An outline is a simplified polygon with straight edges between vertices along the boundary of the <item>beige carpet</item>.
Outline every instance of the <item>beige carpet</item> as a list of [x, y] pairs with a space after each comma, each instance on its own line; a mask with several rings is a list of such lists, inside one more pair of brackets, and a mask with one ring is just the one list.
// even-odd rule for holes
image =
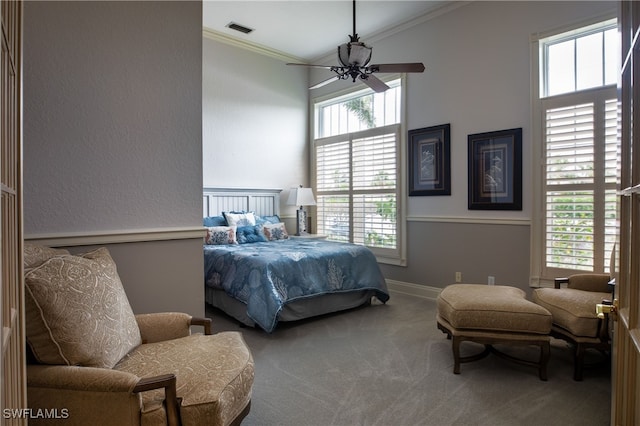
[[[450, 341], [435, 326], [435, 301], [393, 293], [389, 302], [334, 315], [290, 324], [280, 324], [274, 333], [268, 334], [257, 329], [240, 328], [234, 320], [210, 307], [207, 312], [214, 320], [214, 331], [241, 330], [255, 358], [256, 371], [251, 412], [242, 425], [346, 425], [506, 425], [608, 425], [610, 413], [610, 370], [607, 365], [585, 370], [584, 382], [573, 382], [571, 353], [564, 342], [553, 340], [547, 382], [540, 381], [535, 368], [515, 364], [493, 355], [479, 361], [462, 364], [460, 375], [454, 375]], [[538, 356], [537, 348], [516, 349], [519, 356]], [[480, 347], [468, 342], [462, 345], [463, 355], [477, 351]]]

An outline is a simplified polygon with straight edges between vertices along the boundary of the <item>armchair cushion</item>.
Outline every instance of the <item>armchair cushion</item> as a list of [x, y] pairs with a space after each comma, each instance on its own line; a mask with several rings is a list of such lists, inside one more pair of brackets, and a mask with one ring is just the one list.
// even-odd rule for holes
[[[196, 334], [181, 338], [142, 345], [125, 356], [113, 369], [130, 373], [140, 377], [147, 377], [165, 373], [174, 373], [177, 378], [177, 396], [182, 399], [180, 407], [180, 414], [183, 424], [200, 424], [227, 425], [244, 410], [250, 401], [252, 384], [254, 377], [254, 364], [251, 354], [240, 333], [234, 332], [222, 332], [208, 336]], [[162, 389], [142, 393], [143, 409], [143, 417], [154, 418], [163, 416], [162, 402], [164, 397]]]
[[568, 331], [575, 336], [596, 338], [598, 335], [600, 321], [597, 317], [595, 311], [595, 305], [610, 297], [610, 293], [587, 291], [563, 288], [563, 289], [541, 288], [533, 290], [532, 300], [539, 305], [544, 307], [551, 312], [554, 325], [558, 326]]
[[25, 276], [26, 291], [25, 302], [26, 307], [27, 341], [38, 363], [111, 368], [126, 354], [141, 343], [140, 331], [117, 273], [117, 268], [107, 249], [102, 248], [80, 256], [65, 255], [50, 258], [39, 266], [28, 271]]

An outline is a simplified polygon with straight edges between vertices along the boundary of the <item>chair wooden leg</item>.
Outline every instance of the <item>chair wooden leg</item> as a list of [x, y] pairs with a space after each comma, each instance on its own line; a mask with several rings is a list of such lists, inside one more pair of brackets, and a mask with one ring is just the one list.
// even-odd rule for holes
[[550, 356], [550, 342], [545, 342], [547, 343], [541, 345], [540, 353], [539, 368], [539, 378], [544, 381], [547, 381], [547, 367]]
[[574, 360], [574, 381], [582, 381], [583, 379], [584, 358], [586, 349], [584, 345], [579, 343], [575, 345]]

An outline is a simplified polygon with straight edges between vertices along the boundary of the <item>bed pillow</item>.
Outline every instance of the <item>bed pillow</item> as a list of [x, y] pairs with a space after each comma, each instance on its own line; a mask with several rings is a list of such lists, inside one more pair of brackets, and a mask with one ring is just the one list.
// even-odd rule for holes
[[205, 217], [203, 220], [203, 224], [205, 227], [222, 226], [227, 226], [227, 222], [224, 216], [220, 215], [219, 216], [215, 216]]
[[242, 244], [260, 242], [264, 242], [268, 241], [263, 232], [263, 227], [259, 225], [254, 226], [244, 226], [238, 227], [236, 232], [237, 240], [238, 244]]
[[37, 360], [42, 364], [75, 365], [104, 368], [111, 368], [125, 355], [141, 343], [139, 328], [118, 275], [116, 265], [105, 247], [80, 256], [67, 255], [52, 257], [39, 266], [28, 271], [25, 275], [25, 308], [27, 341]]
[[213, 226], [211, 227], [206, 227], [205, 245], [218, 245], [237, 244], [236, 235], [237, 226]]
[[229, 226], [256, 226], [256, 221], [255, 216], [253, 212], [222, 212]]
[[269, 241], [280, 240], [288, 239], [289, 237], [284, 223], [281, 222], [276, 224], [265, 223], [263, 227], [263, 231], [265, 236]]
[[269, 223], [276, 224], [281, 222], [280, 217], [277, 215], [257, 216], [256, 214], [256, 224], [263, 225], [266, 223]]

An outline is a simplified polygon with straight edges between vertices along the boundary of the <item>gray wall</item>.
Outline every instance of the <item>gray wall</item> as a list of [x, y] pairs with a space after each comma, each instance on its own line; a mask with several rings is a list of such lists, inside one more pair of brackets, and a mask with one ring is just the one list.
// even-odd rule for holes
[[[495, 276], [496, 284], [511, 284], [528, 290], [529, 282], [530, 235], [533, 189], [532, 172], [535, 162], [531, 155], [534, 142], [531, 137], [531, 36], [537, 33], [549, 31], [605, 14], [615, 17], [617, 3], [589, 1], [550, 2], [528, 1], [476, 1], [426, 20], [419, 24], [381, 39], [360, 37], [373, 46], [373, 63], [387, 63], [423, 61], [426, 67], [424, 74], [409, 74], [407, 80], [407, 130], [451, 123], [451, 152], [452, 196], [433, 196], [407, 197], [407, 267], [382, 265], [387, 280], [439, 289], [454, 281], [456, 271], [462, 272], [463, 281], [486, 283], [488, 275]], [[473, 211], [467, 209], [467, 135], [518, 127], [523, 128], [523, 209], [519, 211]], [[332, 83], [311, 95], [318, 96], [346, 86]], [[312, 71], [310, 79], [311, 84], [325, 79], [327, 75], [321, 71]], [[322, 63], [335, 63], [335, 58], [331, 55]]]
[[518, 225], [438, 222], [422, 221], [409, 221], [407, 225], [408, 243], [407, 268], [385, 265], [380, 265], [386, 278], [401, 291], [427, 296], [434, 296], [425, 289], [420, 289], [411, 285], [438, 289], [454, 282], [456, 272], [462, 272], [462, 282], [471, 283], [487, 283], [488, 276], [494, 276], [496, 285], [512, 285], [528, 291], [529, 253], [529, 226]]
[[[72, 245], [78, 252], [103, 243], [111, 249], [135, 311], [180, 310], [196, 314], [203, 313], [201, 240], [196, 236], [201, 224], [201, 186], [274, 187], [285, 188], [308, 182], [307, 77], [301, 70], [289, 70], [282, 62], [209, 40], [202, 37], [200, 2], [34, 2], [25, 2], [24, 180], [25, 236], [30, 240]], [[527, 285], [529, 256], [529, 223], [531, 216], [531, 160], [529, 36], [607, 12], [615, 13], [615, 2], [475, 2], [374, 43], [374, 62], [425, 61], [425, 74], [409, 76], [407, 105], [408, 129], [451, 122], [453, 184], [451, 197], [411, 197], [408, 201], [408, 267], [382, 266], [387, 279], [426, 288], [440, 288], [453, 281], [456, 270], [462, 272], [464, 281], [486, 282], [486, 275], [495, 275], [497, 284]], [[524, 209], [520, 212], [474, 212], [466, 209], [466, 134], [522, 126], [524, 130]], [[338, 83], [313, 92], [312, 96], [341, 88]], [[293, 214], [293, 209], [283, 205], [285, 215]], [[311, 74], [311, 81], [327, 78]]]
[[25, 238], [64, 246], [67, 238], [78, 252], [106, 242], [116, 260], [134, 311], [178, 310], [201, 316], [204, 312], [201, 242], [202, 132], [202, 11], [200, 2], [38, 2], [25, 2], [24, 29], [24, 208]]

